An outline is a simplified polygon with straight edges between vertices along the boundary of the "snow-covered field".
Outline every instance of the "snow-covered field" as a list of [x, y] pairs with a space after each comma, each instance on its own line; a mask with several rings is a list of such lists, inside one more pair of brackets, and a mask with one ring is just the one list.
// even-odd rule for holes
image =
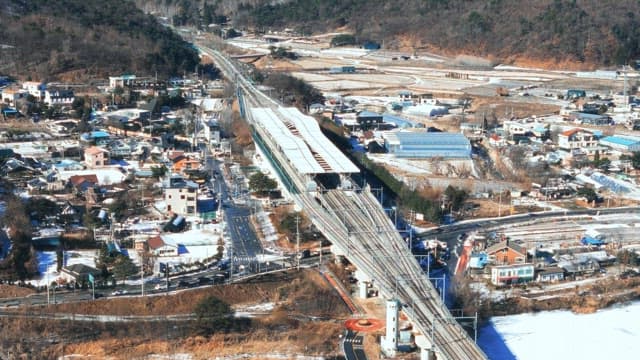
[[602, 310], [592, 314], [578, 315], [568, 311], [555, 311], [495, 317], [479, 331], [478, 343], [491, 360], [499, 360], [578, 359], [582, 360], [611, 359], [636, 359], [640, 353], [640, 301]]

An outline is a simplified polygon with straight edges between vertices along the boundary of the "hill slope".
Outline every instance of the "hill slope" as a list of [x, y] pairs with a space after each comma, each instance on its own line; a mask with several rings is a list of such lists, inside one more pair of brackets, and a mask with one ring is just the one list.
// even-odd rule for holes
[[492, 55], [503, 58], [526, 57], [541, 60], [572, 61], [604, 65], [621, 64], [640, 56], [640, 14], [640, 3], [630, 0], [609, 1], [591, 0], [532, 0], [528, 1], [484, 0], [382, 0], [373, 2], [365, 0], [335, 0], [319, 1], [293, 0], [279, 5], [265, 5], [244, 8], [248, 16], [244, 17], [246, 23], [260, 27], [287, 26], [295, 25], [312, 30], [333, 28], [345, 25], [362, 37], [376, 39], [404, 39], [396, 45], [404, 44], [418, 48], [432, 47], [449, 52], [465, 51], [480, 55]]
[[151, 75], [157, 72], [161, 77], [193, 70], [199, 60], [196, 52], [176, 35], [158, 23], [152, 16], [146, 15], [136, 7], [133, 2], [118, 0], [0, 0], [0, 73], [39, 79], [51, 79], [66, 73], [71, 73], [83, 77], [132, 72], [143, 75]]
[[161, 12], [181, 22], [203, 25], [206, 13], [229, 15], [235, 26], [253, 27], [263, 30], [291, 27], [306, 33], [347, 28], [354, 32], [362, 40], [385, 40], [386, 47], [406, 50], [436, 50], [452, 55], [462, 53], [497, 57], [504, 61], [517, 60], [530, 60], [553, 67], [559, 62], [570, 62], [580, 66], [611, 66], [623, 64], [640, 57], [640, 2], [633, 0], [538, 0], [521, 1], [499, 0], [333, 0], [220, 0], [214, 1], [192, 0], [135, 0], [139, 6]]

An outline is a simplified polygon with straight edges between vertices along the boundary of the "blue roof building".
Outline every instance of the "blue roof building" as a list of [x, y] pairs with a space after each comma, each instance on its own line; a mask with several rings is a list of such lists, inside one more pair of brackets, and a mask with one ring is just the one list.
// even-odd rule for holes
[[83, 133], [81, 136], [81, 141], [82, 141], [98, 145], [104, 145], [108, 144], [110, 140], [110, 134], [104, 131], [93, 131], [88, 133]]
[[600, 145], [606, 146], [611, 148], [617, 150], [624, 152], [633, 152], [640, 151], [640, 139], [636, 138], [616, 136], [608, 136], [603, 138], [599, 140]]
[[386, 123], [392, 124], [399, 128], [404, 128], [425, 127], [422, 124], [413, 122], [407, 119], [401, 117], [386, 113], [385, 113], [381, 116], [383, 116], [383, 122]]
[[387, 151], [397, 157], [406, 158], [432, 158], [436, 157], [466, 159], [470, 158], [471, 154], [471, 145], [469, 140], [463, 135], [459, 133], [416, 132], [404, 131], [398, 132], [386, 132], [383, 135], [385, 141], [384, 146]]

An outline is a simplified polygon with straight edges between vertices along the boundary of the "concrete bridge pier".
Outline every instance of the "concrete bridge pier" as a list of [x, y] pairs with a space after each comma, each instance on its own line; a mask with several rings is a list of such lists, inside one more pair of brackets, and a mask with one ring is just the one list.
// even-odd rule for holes
[[386, 331], [385, 335], [381, 337], [381, 348], [385, 355], [391, 357], [395, 357], [398, 348], [399, 326], [399, 311], [400, 303], [396, 299], [392, 299], [386, 301]]
[[371, 279], [359, 269], [356, 269], [355, 273], [354, 274], [355, 279], [358, 281], [358, 296], [363, 299], [369, 298], [368, 297], [368, 292], [369, 284], [371, 284]]
[[365, 299], [368, 297], [368, 283], [363, 281], [359, 281], [358, 286], [359, 284], [359, 293], [358, 293], [360, 298]]
[[415, 344], [419, 347], [420, 351], [420, 360], [436, 360], [435, 352], [430, 340], [426, 336], [422, 335], [416, 335], [415, 338]]

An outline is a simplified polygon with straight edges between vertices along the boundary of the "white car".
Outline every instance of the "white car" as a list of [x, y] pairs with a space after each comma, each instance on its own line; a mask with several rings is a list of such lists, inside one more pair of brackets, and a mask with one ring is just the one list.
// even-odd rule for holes
[[156, 290], [163, 290], [167, 289], [167, 285], [163, 283], [164, 284], [156, 284], [155, 289]]

